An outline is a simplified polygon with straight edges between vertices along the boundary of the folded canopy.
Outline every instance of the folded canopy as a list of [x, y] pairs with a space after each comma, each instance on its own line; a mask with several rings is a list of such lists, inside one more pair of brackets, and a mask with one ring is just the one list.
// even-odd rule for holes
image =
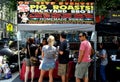
[[72, 30], [77, 31], [95, 31], [95, 25], [89, 24], [18, 24], [18, 30], [21, 31], [30, 31], [35, 30], [33, 31], [38, 30], [38, 31], [41, 30], [45, 30], [58, 31], [63, 31], [68, 30], [68, 31]]

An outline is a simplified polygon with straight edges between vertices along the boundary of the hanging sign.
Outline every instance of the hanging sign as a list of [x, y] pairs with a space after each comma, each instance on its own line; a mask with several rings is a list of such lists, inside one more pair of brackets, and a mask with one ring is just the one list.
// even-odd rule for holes
[[18, 2], [18, 23], [21, 24], [19, 23], [26, 24], [67, 24], [65, 23], [70, 24], [93, 24], [94, 20], [94, 3], [92, 2], [27, 2], [22, 1]]
[[10, 23], [8, 23], [6, 27], [7, 32], [11, 31], [12, 33], [13, 29], [13, 25]]

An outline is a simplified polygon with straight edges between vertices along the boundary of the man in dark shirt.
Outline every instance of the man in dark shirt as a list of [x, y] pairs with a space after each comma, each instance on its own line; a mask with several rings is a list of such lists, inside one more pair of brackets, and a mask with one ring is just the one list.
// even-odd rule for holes
[[66, 40], [66, 35], [63, 31], [60, 35], [60, 45], [59, 49], [58, 62], [59, 60], [58, 69], [58, 75], [61, 76], [62, 82], [68, 82], [68, 69], [69, 55], [69, 45], [67, 41]]

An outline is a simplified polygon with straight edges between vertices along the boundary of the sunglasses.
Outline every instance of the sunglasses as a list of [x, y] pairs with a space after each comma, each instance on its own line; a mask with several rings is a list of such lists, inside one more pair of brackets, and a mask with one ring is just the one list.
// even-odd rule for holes
[[83, 36], [78, 36], [81, 37]]

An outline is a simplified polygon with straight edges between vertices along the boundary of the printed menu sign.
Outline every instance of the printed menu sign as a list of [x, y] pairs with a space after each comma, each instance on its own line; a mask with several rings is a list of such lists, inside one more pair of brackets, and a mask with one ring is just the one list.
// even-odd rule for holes
[[28, 24], [93, 24], [94, 20], [94, 3], [92, 2], [85, 2], [87, 3], [83, 2], [31, 2], [25, 1], [27, 2], [21, 1], [19, 1], [18, 4], [18, 9], [17, 7], [18, 13], [18, 23], [21, 24], [19, 23]]

